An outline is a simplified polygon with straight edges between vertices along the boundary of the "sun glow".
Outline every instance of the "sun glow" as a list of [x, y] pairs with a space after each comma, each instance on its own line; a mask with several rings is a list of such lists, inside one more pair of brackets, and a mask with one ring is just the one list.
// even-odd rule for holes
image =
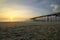
[[15, 21], [17, 16], [12, 13], [6, 13], [5, 15], [5, 19], [6, 17], [9, 22]]
[[1, 20], [9, 22], [18, 21], [22, 21], [31, 17], [33, 16], [30, 16], [30, 13], [33, 12], [29, 10], [29, 8], [22, 6], [16, 6], [18, 7], [12, 6], [6, 6], [8, 7], [3, 7], [1, 11], [1, 16], [3, 17], [0, 17], [0, 19], [3, 19]]
[[9, 21], [14, 21], [14, 17], [12, 16], [10, 16], [8, 17]]

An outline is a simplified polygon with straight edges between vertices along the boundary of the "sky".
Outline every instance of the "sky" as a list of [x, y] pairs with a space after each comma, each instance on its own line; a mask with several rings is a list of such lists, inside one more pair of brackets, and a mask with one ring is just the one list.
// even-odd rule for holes
[[56, 12], [60, 12], [60, 0], [0, 0], [0, 22], [5, 21], [20, 21], [34, 17], [43, 15], [50, 14]]

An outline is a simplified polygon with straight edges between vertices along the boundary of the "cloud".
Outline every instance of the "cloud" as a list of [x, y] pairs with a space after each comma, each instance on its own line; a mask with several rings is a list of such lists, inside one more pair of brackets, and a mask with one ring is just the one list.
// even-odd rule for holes
[[60, 5], [54, 4], [52, 4], [51, 7], [52, 7], [52, 11], [55, 12], [59, 12], [60, 11], [59, 8], [60, 10]]
[[3, 7], [2, 7], [0, 11], [1, 13], [5, 14], [9, 12], [11, 13], [12, 12], [18, 14], [16, 13], [23, 14], [27, 14], [31, 12], [31, 9], [25, 6], [21, 5], [7, 5]]
[[[1, 15], [5, 15], [6, 13], [8, 13], [8, 12], [11, 13], [13, 11], [13, 13], [17, 14], [22, 16], [23, 15], [23, 16], [28, 16], [29, 17], [29, 16], [32, 16], [33, 17], [33, 16], [38, 16], [38, 15], [41, 15], [42, 13], [45, 13], [45, 9], [44, 8], [37, 8], [37, 7], [35, 7], [36, 5], [34, 6], [33, 5], [30, 5], [30, 4], [33, 4], [34, 0], [30, 0], [28, 1], [28, 0], [25, 0], [25, 3], [27, 3], [28, 4], [30, 2], [30, 4], [29, 5], [22, 5], [22, 4], [14, 4], [14, 2], [17, 3], [17, 0], [15, 0], [15, 1], [14, 0], [8, 0], [8, 1], [6, 0], [4, 1], [5, 3], [4, 3], [4, 5], [2, 4], [0, 8], [1, 9], [0, 12]], [[18, 2], [24, 3], [24, 1], [23, 0], [20, 0]], [[11, 1], [14, 1], [13, 3], [11, 4]], [[7, 1], [8, 3], [5, 2]], [[4, 2], [2, 1], [2, 2]], [[1, 7], [3, 7], [1, 8]], [[36, 0], [35, 1], [36, 1]], [[24, 15], [23, 14], [24, 14]]]

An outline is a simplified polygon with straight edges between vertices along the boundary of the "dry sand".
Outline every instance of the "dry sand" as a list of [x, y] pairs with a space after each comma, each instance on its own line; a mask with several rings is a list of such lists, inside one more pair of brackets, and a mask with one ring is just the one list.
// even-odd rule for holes
[[60, 40], [60, 22], [0, 22], [0, 40]]

